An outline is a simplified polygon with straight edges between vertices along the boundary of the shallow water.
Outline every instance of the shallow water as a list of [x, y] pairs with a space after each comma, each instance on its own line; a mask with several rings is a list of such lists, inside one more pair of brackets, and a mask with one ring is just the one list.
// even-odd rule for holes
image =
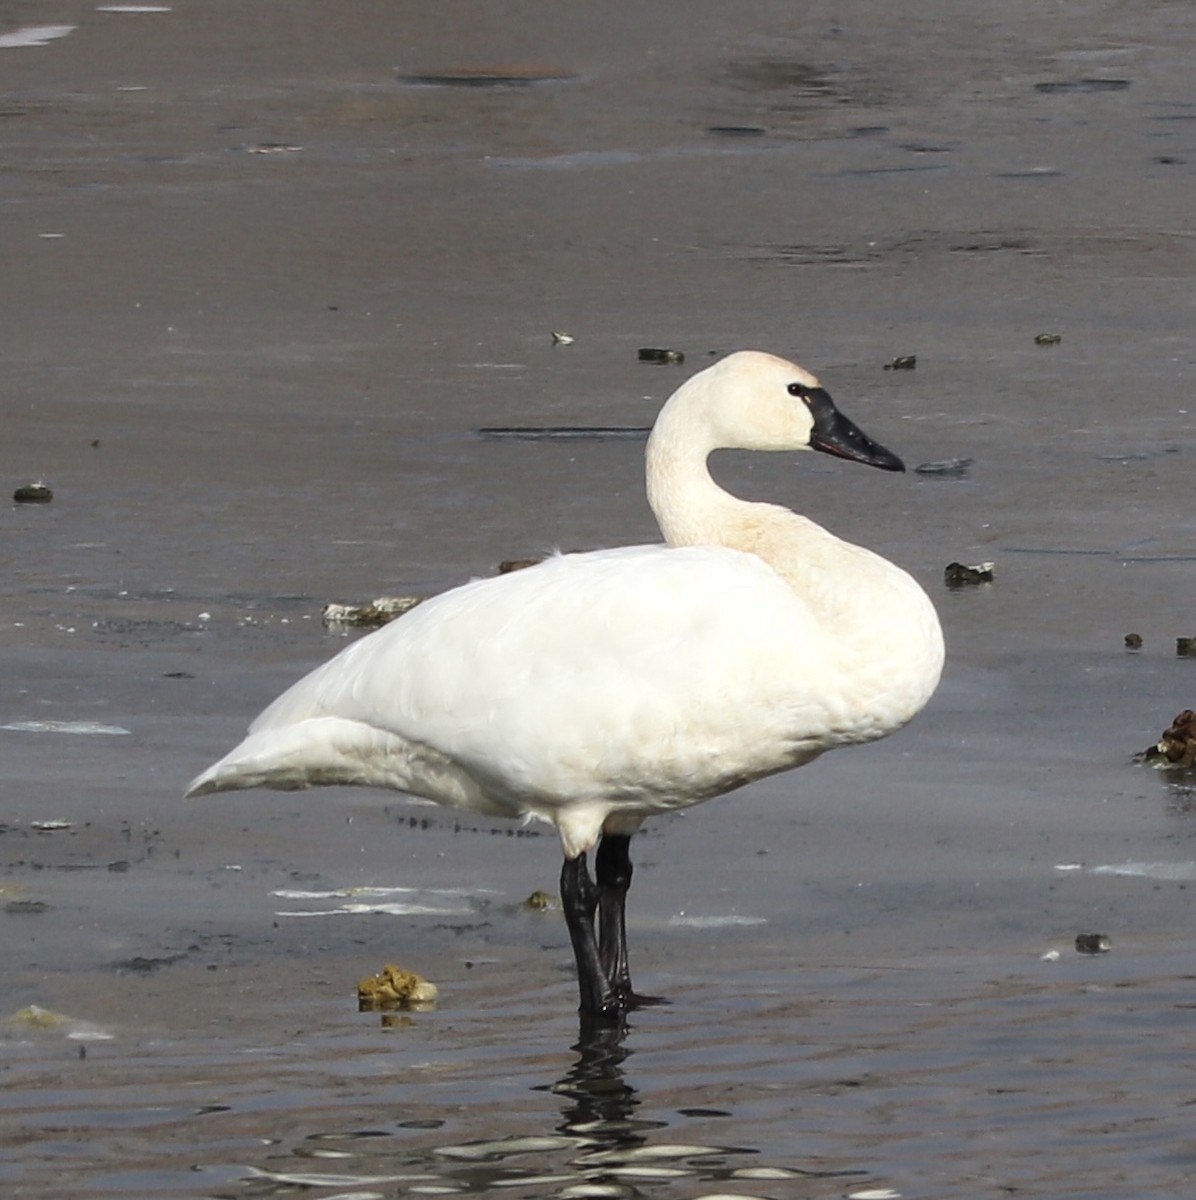
[[[744, 968], [728, 1003], [726, 977], [678, 988], [674, 1006], [638, 1016], [623, 1034], [608, 1029], [579, 1036], [561, 995], [505, 973], [500, 997], [480, 971], [436, 1011], [388, 1019], [350, 1015], [348, 998], [283, 985], [284, 995], [263, 994], [259, 973], [184, 971], [165, 996], [148, 983], [125, 998], [144, 1013], [137, 1030], [113, 1026], [114, 1040], [76, 1040], [57, 1034], [5, 1044], [6, 1194], [371, 1196], [501, 1193], [517, 1196], [697, 1196], [1006, 1195], [1013, 1191], [1072, 1196], [1185, 1194], [1196, 1153], [1186, 1117], [1194, 1086], [1187, 1034], [1193, 977], [1177, 975], [1172, 962], [1144, 955], [1007, 971], [985, 958], [802, 970], [799, 996], [788, 968]], [[184, 1029], [165, 1007], [191, 1005], [222, 1014]]]
[[[0, 789], [0, 1020], [33, 1004], [71, 1018], [54, 1030], [0, 1025], [0, 1189], [12, 1196], [500, 1195], [662, 1197], [1187, 1196], [1193, 1170], [1191, 1037], [1195, 788], [1131, 764], [1193, 698], [1192, 661], [1174, 657], [1174, 638], [1189, 635], [1196, 526], [1191, 515], [1194, 242], [1186, 225], [1196, 148], [1190, 78], [1196, 19], [1188, 5], [894, 5], [465, 3], [221, 3], [124, 12], [58, 0], [8, 6], [1, 33], [3, 486], [47, 480], [53, 503], [11, 506], [0, 526]], [[685, 374], [740, 345], [791, 354], [817, 371], [847, 413], [914, 465], [971, 458], [966, 475], [893, 477], [803, 456], [720, 455], [714, 469], [738, 493], [782, 501], [909, 566], [940, 605], [950, 650], [943, 688], [907, 732], [649, 826], [636, 840], [630, 935], [638, 986], [673, 1003], [635, 1015], [622, 1035], [581, 1036], [564, 922], [521, 904], [534, 889], [554, 891], [560, 852], [544, 829], [496, 826], [372, 793], [235, 794], [184, 804], [178, 794], [282, 687], [345, 643], [318, 620], [325, 602], [435, 593], [516, 557], [653, 539], [637, 437], [482, 437], [481, 429], [640, 430]], [[355, 981], [396, 959], [440, 984], [438, 1007], [389, 1021], [355, 1012]], [[993, 584], [947, 592], [941, 571], [949, 561], [997, 563]], [[639, 363], [642, 346], [681, 350], [685, 365]], [[1109, 937], [1108, 954], [1077, 954], [1084, 933]]]

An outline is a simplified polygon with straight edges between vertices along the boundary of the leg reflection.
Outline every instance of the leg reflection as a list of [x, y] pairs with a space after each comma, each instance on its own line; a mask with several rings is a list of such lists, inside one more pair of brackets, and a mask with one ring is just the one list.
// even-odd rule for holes
[[636, 1091], [624, 1078], [622, 1065], [631, 1052], [625, 1045], [626, 1029], [622, 1023], [613, 1024], [608, 1021], [583, 1022], [579, 1040], [573, 1048], [578, 1055], [572, 1067], [551, 1089], [569, 1102], [562, 1107], [562, 1123], [557, 1127], [559, 1132], [584, 1137], [608, 1149], [623, 1149], [643, 1144], [645, 1130], [661, 1127], [663, 1122], [639, 1120], [635, 1116], [639, 1103]]

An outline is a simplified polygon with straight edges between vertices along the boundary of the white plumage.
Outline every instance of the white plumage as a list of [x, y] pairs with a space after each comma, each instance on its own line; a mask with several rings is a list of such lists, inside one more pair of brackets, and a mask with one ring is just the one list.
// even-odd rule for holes
[[[626, 965], [622, 902], [631, 876], [626, 841], [646, 816], [710, 798], [760, 777], [803, 764], [831, 747], [883, 737], [908, 721], [932, 695], [944, 661], [941, 631], [930, 599], [903, 570], [779, 506], [739, 501], [714, 484], [705, 461], [715, 447], [778, 450], [814, 448], [895, 471], [902, 464], [840, 414], [814, 377], [792, 363], [758, 352], [739, 352], [693, 377], [664, 405], [648, 443], [648, 497], [668, 543], [558, 556], [523, 571], [471, 583], [438, 596], [348, 648], [290, 688], [257, 718], [244, 742], [191, 783], [189, 796], [235, 788], [359, 784], [394, 788], [458, 808], [511, 817], [534, 815], [556, 825], [566, 857], [562, 893], [578, 962], [583, 1011], [604, 1014], [635, 1004]], [[596, 887], [584, 859], [601, 841]], [[602, 936], [592, 933], [597, 908]]]

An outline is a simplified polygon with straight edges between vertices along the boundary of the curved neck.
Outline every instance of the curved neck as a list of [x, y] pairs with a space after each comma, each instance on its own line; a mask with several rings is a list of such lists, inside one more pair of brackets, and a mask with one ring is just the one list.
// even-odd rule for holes
[[672, 546], [720, 546], [758, 555], [794, 587], [799, 581], [835, 568], [840, 555], [866, 553], [849, 546], [812, 521], [776, 504], [743, 500], [724, 490], [711, 476], [706, 459], [722, 442], [702, 432], [700, 424], [673, 418], [666, 405], [647, 443], [647, 498], [667, 543]]
[[728, 545], [728, 530], [734, 526], [734, 512], [746, 504], [721, 488], [711, 477], [706, 459], [716, 447], [695, 427], [679, 420], [671, 420], [667, 405], [650, 434], [646, 451], [647, 499], [668, 545]]

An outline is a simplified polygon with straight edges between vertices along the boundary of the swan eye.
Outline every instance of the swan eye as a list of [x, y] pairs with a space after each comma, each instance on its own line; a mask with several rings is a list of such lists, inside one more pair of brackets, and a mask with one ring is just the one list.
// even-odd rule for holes
[[792, 396], [800, 398], [808, 402], [810, 397], [810, 389], [799, 383], [792, 383], [788, 385], [787, 391]]

